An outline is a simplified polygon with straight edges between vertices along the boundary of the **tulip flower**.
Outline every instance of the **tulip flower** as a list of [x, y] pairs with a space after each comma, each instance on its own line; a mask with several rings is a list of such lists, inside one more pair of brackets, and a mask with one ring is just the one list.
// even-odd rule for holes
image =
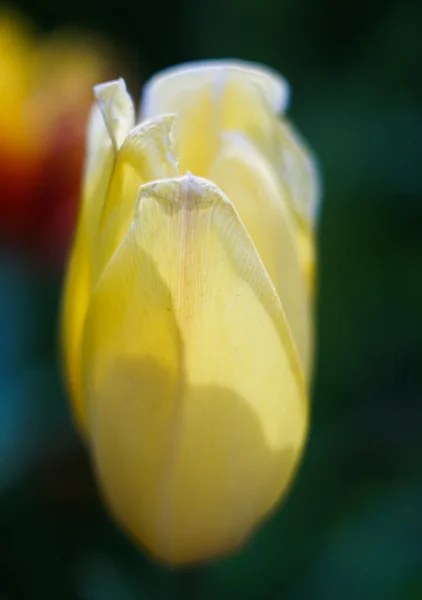
[[122, 80], [98, 85], [89, 127], [83, 201], [65, 289], [63, 319], [65, 361], [75, 418], [88, 444], [102, 493], [113, 515], [130, 535], [158, 559], [174, 565], [191, 564], [231, 552], [241, 545], [284, 496], [300, 459], [307, 433], [312, 352], [312, 314], [315, 216], [318, 192], [314, 160], [283, 115], [289, 97], [286, 81], [268, 69], [244, 63], [222, 61], [178, 67], [157, 75], [145, 86], [139, 125], [135, 123], [135, 108]]
[[75, 225], [80, 193], [84, 153], [86, 123], [92, 102], [90, 87], [109, 74], [109, 66], [99, 41], [75, 34], [60, 32], [48, 37], [36, 35], [26, 22], [11, 13], [1, 13], [0, 18], [0, 93], [2, 100], [2, 110], [0, 114], [0, 235], [2, 241], [31, 251], [47, 261], [63, 259]]

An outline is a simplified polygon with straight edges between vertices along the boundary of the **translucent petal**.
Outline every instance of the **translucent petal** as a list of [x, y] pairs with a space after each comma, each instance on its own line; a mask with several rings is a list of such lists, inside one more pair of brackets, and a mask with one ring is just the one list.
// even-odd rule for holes
[[287, 84], [278, 76], [266, 69], [245, 63], [223, 62], [200, 63], [189, 67], [183, 66], [176, 69], [167, 71], [152, 79], [145, 87], [142, 109], [143, 116], [152, 116], [165, 112], [175, 112], [178, 117], [180, 164], [180, 170], [182, 174], [189, 170], [198, 175], [207, 176], [210, 166], [218, 151], [221, 132], [231, 129], [244, 133], [253, 138], [268, 139], [272, 137], [273, 121], [272, 117], [277, 110], [282, 110], [287, 102]]
[[87, 152], [80, 222], [78, 226], [78, 235], [80, 230], [85, 230], [85, 236], [88, 240], [89, 250], [85, 257], [91, 265], [93, 286], [98, 275], [99, 265], [99, 254], [98, 250], [100, 222], [114, 173], [117, 156], [120, 147], [134, 125], [134, 110], [132, 100], [127, 92], [123, 79], [102, 84], [93, 88], [98, 102], [93, 107], [90, 123], [88, 127]]
[[226, 134], [223, 138], [222, 148], [217, 160], [210, 172], [210, 179], [221, 189], [234, 205], [243, 223], [251, 237], [282, 303], [305, 373], [309, 374], [311, 337], [310, 306], [308, 295], [305, 267], [302, 263], [295, 221], [292, 217], [287, 203], [285, 190], [280, 184], [270, 164], [246, 137], [236, 134]]
[[129, 133], [119, 151], [115, 164], [112, 180], [101, 217], [100, 229], [98, 277], [99, 276], [125, 234], [133, 219], [137, 196], [140, 185], [150, 181], [178, 176], [177, 152], [175, 145], [174, 133], [175, 115], [165, 115], [144, 122], [136, 127]]
[[291, 125], [284, 120], [280, 120], [275, 127], [277, 144], [274, 159], [276, 168], [284, 185], [288, 190], [292, 208], [307, 229], [313, 230], [318, 212], [320, 196], [320, 183], [318, 175], [318, 170], [315, 158], [305, 143]]
[[180, 96], [197, 90], [198, 86], [210, 84], [218, 85], [218, 81], [230, 74], [251, 84], [257, 88], [275, 113], [283, 113], [287, 107], [289, 98], [289, 86], [285, 79], [279, 74], [264, 65], [240, 61], [220, 60], [211, 60], [184, 64], [161, 71], [147, 82], [144, 87], [141, 109], [143, 118], [148, 118], [157, 114], [168, 112], [168, 104], [178, 104]]
[[187, 176], [143, 186], [135, 221], [106, 268], [93, 297], [87, 319], [84, 349], [84, 376], [95, 461], [102, 488], [113, 513], [153, 554], [171, 563], [189, 563], [232, 550], [245, 539], [257, 523], [281, 497], [290, 480], [303, 445], [308, 417], [303, 375], [279, 299], [252, 242], [233, 207], [214, 185], [198, 178]]
[[95, 86], [94, 91], [98, 105], [102, 113], [110, 137], [116, 150], [119, 149], [129, 132], [135, 126], [135, 118], [133, 102], [126, 89], [125, 83], [123, 79], [108, 82]]
[[93, 107], [88, 125], [87, 140], [87, 154], [85, 167], [82, 202], [75, 240], [69, 263], [64, 292], [62, 321], [63, 325], [62, 333], [66, 373], [73, 403], [74, 413], [80, 428], [84, 430], [85, 412], [81, 383], [81, 361], [80, 350], [85, 318], [94, 282], [97, 277], [99, 266], [98, 252], [100, 219], [111, 181], [118, 145], [133, 124], [133, 106], [122, 82], [113, 82], [96, 87], [98, 102]]

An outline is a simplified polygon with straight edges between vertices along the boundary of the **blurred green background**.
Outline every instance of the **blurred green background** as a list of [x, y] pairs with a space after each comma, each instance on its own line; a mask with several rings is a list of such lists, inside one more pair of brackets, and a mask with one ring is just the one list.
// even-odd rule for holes
[[80, 0], [60, 3], [52, 0], [21, 0], [12, 6], [24, 10], [42, 30], [50, 31], [59, 26], [73, 25], [106, 35], [126, 58], [139, 85], [157, 69], [182, 61], [217, 57], [236, 57], [266, 63], [283, 73], [293, 86], [290, 115], [314, 149], [320, 161], [324, 188], [319, 234], [318, 358], [314, 384], [310, 438], [301, 469], [285, 503], [239, 554], [194, 571], [176, 572], [154, 565], [122, 535], [107, 516], [96, 493], [85, 452], [70, 422], [59, 364], [57, 321], [63, 269], [34, 267], [21, 253], [3, 250], [0, 259], [0, 600], [131, 600], [167, 598], [321, 600], [422, 600], [422, 360], [422, 81], [422, 3], [396, 0], [358, 0], [350, 4], [324, 0], [213, 0], [147, 0], [133, 4]]

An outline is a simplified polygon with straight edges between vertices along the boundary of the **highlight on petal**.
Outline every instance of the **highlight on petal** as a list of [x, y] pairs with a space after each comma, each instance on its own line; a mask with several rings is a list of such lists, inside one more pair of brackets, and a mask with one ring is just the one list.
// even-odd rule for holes
[[276, 111], [283, 110], [287, 102], [287, 84], [279, 77], [267, 69], [239, 62], [217, 61], [206, 63], [198, 63], [190, 67], [183, 66], [167, 71], [155, 77], [146, 85], [141, 109], [143, 117], [150, 117], [165, 112], [175, 113], [178, 118], [180, 169], [182, 173], [189, 171], [202, 176], [208, 176], [208, 171], [219, 149], [221, 133], [228, 130], [234, 130], [266, 141], [274, 137], [274, 116]]
[[310, 304], [308, 298], [305, 269], [301, 262], [299, 252], [299, 241], [296, 234], [296, 224], [290, 212], [285, 192], [270, 164], [248, 139], [238, 134], [230, 133], [223, 136], [221, 151], [210, 172], [210, 179], [221, 189], [234, 205], [255, 246], [281, 301], [304, 371], [308, 376], [310, 368], [311, 340], [312, 336], [310, 314]]
[[304, 379], [281, 303], [252, 241], [233, 206], [216, 186], [205, 180], [189, 175], [142, 186], [134, 222], [104, 271], [93, 296], [86, 322], [84, 349], [84, 387], [89, 409], [89, 426], [99, 481], [112, 512], [155, 556], [175, 564], [193, 562], [231, 551], [247, 538], [255, 526], [283, 495], [299, 458], [307, 429], [307, 405]]

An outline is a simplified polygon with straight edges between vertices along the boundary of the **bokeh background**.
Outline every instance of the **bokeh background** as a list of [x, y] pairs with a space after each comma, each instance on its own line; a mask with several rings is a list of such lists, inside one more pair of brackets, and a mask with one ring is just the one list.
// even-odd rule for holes
[[[47, 42], [43, 85], [32, 110], [34, 127], [49, 126], [26, 141], [26, 133], [10, 116], [18, 104], [13, 96], [4, 108], [6, 83], [4, 29], [0, 33], [0, 247], [0, 600], [127, 600], [181, 598], [260, 600], [422, 600], [422, 150], [422, 44], [422, 3], [400, 0], [355, 0], [352, 4], [330, 0], [144, 0], [134, 3], [105, 3], [98, 0], [20, 0], [7, 8], [21, 11], [32, 20], [35, 48]], [[266, 63], [283, 72], [293, 87], [290, 116], [306, 136], [320, 160], [325, 192], [319, 227], [320, 276], [317, 312], [318, 356], [312, 403], [312, 425], [307, 450], [298, 476], [285, 503], [238, 555], [192, 571], [169, 571], [149, 561], [111, 522], [98, 497], [85, 451], [70, 422], [61, 375], [57, 328], [64, 259], [73, 227], [83, 149], [83, 132], [92, 83], [124, 74], [134, 96], [138, 96], [143, 81], [156, 70], [181, 61], [232, 56]], [[77, 32], [90, 42], [79, 57], [60, 53], [56, 44]], [[28, 66], [32, 50], [19, 63]], [[49, 89], [49, 105], [42, 90]], [[77, 75], [66, 77], [75, 66]]]

